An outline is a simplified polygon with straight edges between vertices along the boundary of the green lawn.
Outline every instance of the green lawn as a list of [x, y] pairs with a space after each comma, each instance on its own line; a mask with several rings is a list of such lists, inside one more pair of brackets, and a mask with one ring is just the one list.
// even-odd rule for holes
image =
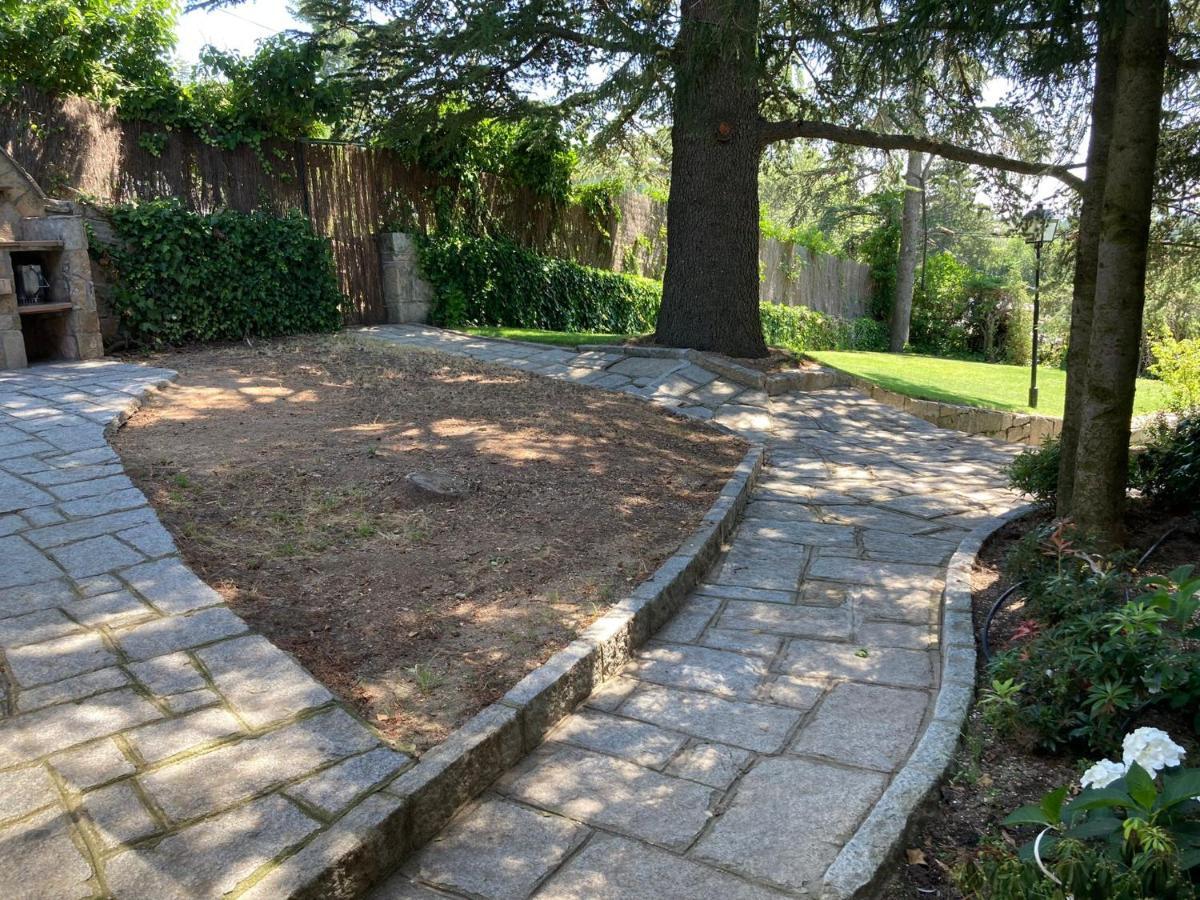
[[460, 329], [465, 332], [476, 335], [488, 337], [498, 337], [514, 340], [573, 347], [582, 344], [613, 344], [626, 342], [637, 336], [631, 335], [604, 333], [576, 333], [505, 327], [479, 327]]
[[[913, 397], [1001, 410], [1027, 412], [1032, 410], [1027, 404], [1030, 372], [1028, 367], [955, 360], [910, 354], [840, 351], [809, 351], [808, 355], [825, 364], [871, 381], [889, 390]], [[1036, 412], [1060, 417], [1063, 413], [1066, 375], [1061, 369], [1038, 368], [1039, 404]], [[1160, 381], [1138, 379], [1134, 415], [1156, 411], [1165, 408], [1168, 390]]]

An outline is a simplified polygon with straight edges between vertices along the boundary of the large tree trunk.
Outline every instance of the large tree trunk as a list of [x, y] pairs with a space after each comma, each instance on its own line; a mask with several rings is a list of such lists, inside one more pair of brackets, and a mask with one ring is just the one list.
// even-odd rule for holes
[[662, 303], [655, 336], [659, 343], [721, 352], [736, 357], [760, 357], [766, 355], [759, 310], [758, 227], [759, 218], [758, 171], [762, 145], [758, 131], [759, 75], [756, 62], [759, 0], [683, 0], [676, 52], [670, 193], [668, 203], [667, 259]]
[[[1091, 110], [1091, 132], [1078, 229], [1069, 338], [1066, 365], [1066, 398], [1062, 431], [1056, 514], [1063, 518], [1071, 515], [1079, 431], [1084, 403], [1098, 262], [1100, 218], [1113, 124], [1113, 115], [1119, 47], [1110, 28], [1102, 27], [1098, 45]], [[1111, 1], [1104, 0], [1101, 5], [1101, 21], [1108, 23]]]
[[1110, 143], [1100, 226], [1097, 273], [1083, 409], [1080, 422], [1071, 510], [1077, 525], [1111, 545], [1120, 544], [1128, 467], [1130, 431], [1145, 294], [1145, 275], [1168, 40], [1168, 10], [1163, 0], [1131, 0], [1121, 33], [1113, 112], [1114, 130]]
[[923, 172], [924, 158], [920, 152], [908, 151], [907, 160], [896, 284], [891, 320], [889, 351], [895, 353], [902, 352], [909, 339], [916, 269], [922, 235], [921, 224], [921, 209], [924, 186]]

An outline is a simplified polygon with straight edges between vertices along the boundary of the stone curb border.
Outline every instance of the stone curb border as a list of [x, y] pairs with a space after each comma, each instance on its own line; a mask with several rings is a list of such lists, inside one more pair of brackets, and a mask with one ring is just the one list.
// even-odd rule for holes
[[690, 349], [621, 344], [582, 344], [577, 347], [581, 352], [619, 352], [627, 356], [658, 358], [672, 358], [688, 361], [717, 375], [745, 386], [764, 391], [771, 397], [793, 391], [809, 391], [848, 385], [849, 381], [845, 374], [811, 360], [815, 365], [814, 369], [773, 373], [767, 373], [745, 366], [711, 353]]
[[669, 619], [715, 560], [734, 528], [762, 468], [765, 450], [761, 445], [751, 447], [703, 518], [700, 528], [646, 581], [597, 620], [583, 634], [519, 682], [498, 701], [485, 708], [382, 789], [355, 805], [337, 821], [239, 896], [264, 900], [309, 900], [358, 897], [399, 866], [406, 857], [430, 840], [460, 809], [539, 744], [547, 733], [629, 660], [633, 652]]
[[844, 900], [865, 895], [899, 846], [914, 813], [942, 779], [953, 758], [975, 691], [976, 646], [972, 607], [972, 569], [983, 543], [1004, 525], [1037, 510], [1034, 504], [1023, 504], [983, 522], [964, 537], [948, 565], [942, 607], [940, 638], [942, 668], [933, 714], [919, 742], [850, 840], [845, 844], [825, 874], [820, 897], [824, 900]]

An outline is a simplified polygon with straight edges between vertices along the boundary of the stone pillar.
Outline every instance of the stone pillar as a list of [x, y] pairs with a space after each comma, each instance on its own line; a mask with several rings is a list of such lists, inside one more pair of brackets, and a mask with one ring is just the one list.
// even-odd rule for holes
[[399, 232], [381, 233], [378, 238], [382, 272], [383, 292], [389, 323], [428, 323], [433, 296], [432, 286], [420, 273], [415, 242], [410, 234]]
[[8, 253], [0, 253], [0, 369], [25, 368], [27, 362], [16, 297], [14, 275]]

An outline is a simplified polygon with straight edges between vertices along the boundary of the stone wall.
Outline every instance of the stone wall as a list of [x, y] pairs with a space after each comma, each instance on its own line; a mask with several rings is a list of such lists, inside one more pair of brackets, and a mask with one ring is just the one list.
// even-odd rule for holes
[[994, 438], [1008, 442], [1037, 446], [1048, 437], [1056, 435], [1061, 431], [1062, 421], [1056, 417], [1002, 411], [917, 399], [890, 391], [868, 381], [851, 377], [851, 385], [879, 402], [903, 411], [943, 428]]

